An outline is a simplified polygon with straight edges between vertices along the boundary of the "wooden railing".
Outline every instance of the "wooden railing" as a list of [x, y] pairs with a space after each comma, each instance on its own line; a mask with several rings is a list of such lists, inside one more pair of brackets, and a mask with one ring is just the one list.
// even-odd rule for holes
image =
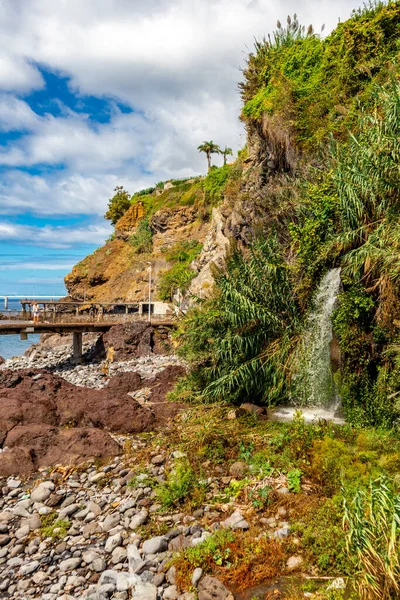
[[[90, 316], [89, 314], [61, 313], [55, 313], [47, 310], [46, 313], [41, 312], [39, 316], [39, 322], [44, 323], [92, 323], [128, 323], [140, 321], [148, 321], [148, 314], [130, 313], [104, 313], [101, 315]], [[33, 317], [29, 312], [19, 311], [11, 312], [9, 317], [5, 317], [13, 320], [33, 322]], [[175, 316], [173, 315], [151, 314], [151, 322], [175, 322]]]

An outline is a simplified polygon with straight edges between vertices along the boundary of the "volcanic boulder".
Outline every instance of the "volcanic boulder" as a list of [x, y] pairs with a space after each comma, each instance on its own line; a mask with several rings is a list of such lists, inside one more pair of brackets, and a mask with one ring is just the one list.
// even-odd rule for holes
[[165, 327], [154, 328], [147, 321], [138, 321], [130, 323], [114, 325], [110, 330], [99, 337], [95, 346], [94, 355], [97, 358], [105, 358], [108, 348], [112, 347], [114, 350], [114, 359], [122, 361], [153, 354], [166, 354], [170, 351], [169, 338], [169, 330]]
[[70, 465], [80, 464], [91, 458], [103, 459], [118, 455], [121, 451], [120, 447], [107, 432], [97, 428], [81, 428], [63, 429], [41, 424], [29, 424], [31, 425], [18, 426], [11, 430], [7, 436], [4, 445], [7, 449], [0, 454], [0, 476], [8, 476], [16, 473], [27, 474], [39, 468], [62, 463]]

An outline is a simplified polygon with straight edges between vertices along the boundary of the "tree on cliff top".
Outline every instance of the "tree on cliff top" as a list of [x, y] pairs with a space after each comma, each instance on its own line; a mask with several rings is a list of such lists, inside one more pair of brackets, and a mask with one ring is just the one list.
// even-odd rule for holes
[[233, 152], [231, 148], [224, 146], [226, 147], [222, 150], [221, 151], [222, 156], [223, 154], [224, 160], [224, 165], [226, 165], [227, 161], [227, 156], [230, 155], [232, 156], [233, 154]]
[[220, 154], [221, 150], [219, 146], [212, 141], [206, 142], [208, 141], [204, 141], [201, 145], [198, 146], [198, 150], [199, 152], [203, 152], [206, 154], [208, 163], [208, 172], [211, 168], [211, 154], [216, 153]]
[[114, 196], [109, 200], [108, 205], [108, 209], [104, 217], [106, 219], [111, 221], [114, 226], [117, 222], [124, 214], [129, 208], [131, 204], [131, 197], [128, 191], [123, 188], [123, 186], [117, 186], [114, 190], [116, 192]]

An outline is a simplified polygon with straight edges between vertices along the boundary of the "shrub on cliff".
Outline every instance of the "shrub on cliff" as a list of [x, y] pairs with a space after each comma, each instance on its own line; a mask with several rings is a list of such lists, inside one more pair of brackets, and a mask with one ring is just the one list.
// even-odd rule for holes
[[108, 209], [105, 215], [104, 214], [105, 219], [110, 220], [114, 226], [119, 219], [123, 216], [130, 206], [131, 204], [131, 197], [128, 191], [123, 188], [123, 186], [116, 186], [115, 190], [115, 194], [109, 201], [108, 205]]
[[353, 125], [358, 113], [360, 99], [365, 106], [371, 99], [371, 82], [384, 80], [391, 68], [391, 61], [396, 61], [398, 52], [398, 40], [400, 29], [400, 5], [396, 1], [373, 3], [354, 13], [351, 19], [339, 25], [329, 36], [323, 39], [312, 31], [297, 27], [294, 32], [290, 23], [287, 29], [278, 30], [273, 38], [262, 40], [256, 43], [255, 52], [250, 55], [244, 73], [244, 80], [240, 85], [244, 104], [242, 116], [247, 123], [268, 122], [275, 128], [282, 128], [296, 147], [313, 155], [317, 148], [326, 145], [327, 137], [330, 132], [340, 135], [346, 134], [347, 129]]
[[183, 320], [178, 338], [180, 342], [180, 353], [192, 363], [194, 376], [204, 398], [208, 400], [229, 400], [235, 402], [248, 400], [272, 403], [285, 397], [289, 383], [287, 372], [296, 339], [297, 328], [299, 324], [299, 314], [289, 277], [288, 267], [285, 263], [276, 237], [272, 236], [268, 240], [260, 239], [252, 245], [246, 258], [240, 251], [235, 251], [228, 262], [227, 273], [217, 277], [217, 295], [212, 299], [199, 303]]

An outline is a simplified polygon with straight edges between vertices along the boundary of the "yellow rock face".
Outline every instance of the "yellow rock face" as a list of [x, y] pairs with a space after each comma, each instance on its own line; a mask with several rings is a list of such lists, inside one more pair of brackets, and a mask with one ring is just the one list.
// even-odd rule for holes
[[117, 235], [120, 233], [132, 233], [136, 228], [138, 223], [145, 215], [145, 210], [144, 206], [142, 202], [137, 202], [136, 204], [132, 205], [124, 215], [117, 222], [115, 227]]

